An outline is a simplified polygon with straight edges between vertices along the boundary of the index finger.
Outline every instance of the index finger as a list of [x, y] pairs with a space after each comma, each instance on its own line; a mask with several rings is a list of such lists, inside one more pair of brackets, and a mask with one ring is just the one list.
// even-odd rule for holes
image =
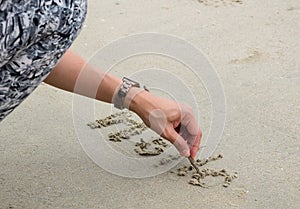
[[193, 136], [197, 136], [198, 135], [199, 127], [198, 123], [195, 118], [193, 114], [192, 109], [186, 105], [182, 105], [182, 112], [181, 119], [181, 123], [186, 129], [189, 133], [189, 134]]

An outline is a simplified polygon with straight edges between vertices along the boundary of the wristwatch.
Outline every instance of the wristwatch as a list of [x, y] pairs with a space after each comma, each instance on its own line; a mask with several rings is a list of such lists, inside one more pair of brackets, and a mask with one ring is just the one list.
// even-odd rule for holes
[[124, 101], [125, 97], [129, 91], [131, 87], [140, 87], [140, 84], [137, 82], [125, 77], [123, 77], [122, 80], [123, 83], [121, 85], [117, 93], [114, 97], [113, 101], [114, 107], [118, 108], [119, 109], [124, 109]]

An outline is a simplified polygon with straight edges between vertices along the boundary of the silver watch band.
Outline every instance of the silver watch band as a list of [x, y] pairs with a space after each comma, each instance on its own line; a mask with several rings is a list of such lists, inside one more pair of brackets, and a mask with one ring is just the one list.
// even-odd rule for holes
[[131, 87], [140, 87], [140, 84], [137, 82], [125, 77], [123, 77], [122, 80], [123, 82], [120, 87], [117, 93], [114, 97], [113, 101], [114, 107], [118, 108], [119, 109], [124, 109], [124, 100]]

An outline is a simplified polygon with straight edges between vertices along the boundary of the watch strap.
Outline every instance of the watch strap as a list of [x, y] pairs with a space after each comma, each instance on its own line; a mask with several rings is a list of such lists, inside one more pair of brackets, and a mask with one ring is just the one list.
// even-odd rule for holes
[[114, 97], [113, 101], [114, 107], [118, 108], [119, 109], [124, 109], [124, 100], [131, 87], [140, 87], [140, 85], [139, 83], [128, 78], [127, 77], [123, 77], [121, 86], [120, 86], [118, 91]]

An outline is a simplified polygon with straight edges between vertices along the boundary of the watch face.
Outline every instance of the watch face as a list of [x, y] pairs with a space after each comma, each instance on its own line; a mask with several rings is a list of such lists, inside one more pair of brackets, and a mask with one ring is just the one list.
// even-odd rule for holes
[[119, 91], [118, 94], [120, 97], [125, 97], [126, 96], [126, 92], [122, 91]]

